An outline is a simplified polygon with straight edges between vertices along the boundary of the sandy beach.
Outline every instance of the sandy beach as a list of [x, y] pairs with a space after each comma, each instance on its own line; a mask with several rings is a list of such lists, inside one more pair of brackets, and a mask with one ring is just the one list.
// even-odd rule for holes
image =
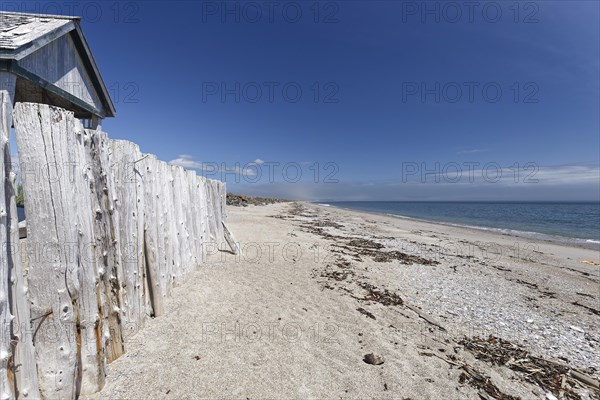
[[[539, 365], [576, 370], [576, 374], [597, 380], [600, 376], [600, 267], [582, 261], [600, 262], [598, 251], [476, 230], [303, 203], [283, 203], [265, 206], [228, 207], [228, 225], [243, 249], [241, 257], [209, 247], [206, 261], [176, 286], [166, 304], [166, 315], [148, 321], [144, 328], [127, 339], [127, 353], [109, 365], [106, 387], [89, 399], [234, 399], [357, 399], [362, 398], [417, 399], [489, 399], [598, 398], [598, 392], [568, 373], [562, 381], [551, 383], [556, 391], [542, 389], [534, 383]], [[375, 364], [364, 362], [364, 356], [373, 352]], [[491, 353], [509, 354], [502, 360]]]

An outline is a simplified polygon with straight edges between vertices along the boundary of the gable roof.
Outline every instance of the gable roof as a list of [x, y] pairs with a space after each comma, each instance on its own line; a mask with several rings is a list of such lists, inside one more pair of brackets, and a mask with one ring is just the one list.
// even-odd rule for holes
[[[95, 89], [99, 96], [104, 108], [102, 117], [113, 117], [116, 112], [115, 108], [84, 35], [80, 25], [80, 18], [56, 15], [34, 14], [6, 12], [0, 12], [0, 60], [7, 60], [16, 62], [45, 46], [51, 42], [65, 35], [70, 35]], [[43, 82], [45, 87], [59, 95], [65, 95], [59, 88], [53, 90], [51, 82]], [[25, 77], [39, 83], [44, 80], [40, 76], [33, 77]], [[89, 109], [91, 113], [98, 114], [98, 110]]]

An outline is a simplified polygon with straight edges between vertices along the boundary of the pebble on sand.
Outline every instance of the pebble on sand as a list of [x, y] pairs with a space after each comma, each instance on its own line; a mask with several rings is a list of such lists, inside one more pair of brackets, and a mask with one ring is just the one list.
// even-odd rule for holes
[[372, 353], [371, 353], [364, 355], [363, 361], [368, 364], [375, 365], [380, 365], [384, 363], [384, 361], [383, 356]]

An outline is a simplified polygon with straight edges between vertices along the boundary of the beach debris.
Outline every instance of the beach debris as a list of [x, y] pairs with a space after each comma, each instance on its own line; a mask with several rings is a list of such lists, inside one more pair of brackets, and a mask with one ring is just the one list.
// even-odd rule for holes
[[[438, 261], [433, 260], [395, 250], [391, 251], [381, 251], [385, 246], [370, 239], [355, 237], [347, 237], [336, 235], [327, 232], [322, 228], [329, 226], [329, 222], [314, 222], [313, 220], [312, 224], [304, 224], [300, 225], [307, 230], [306, 231], [317, 235], [327, 239], [337, 241], [334, 246], [349, 252], [344, 254], [352, 256], [359, 260], [361, 256], [369, 256], [376, 262], [390, 262], [396, 260], [407, 265], [415, 264], [428, 265], [439, 265]], [[304, 210], [300, 207], [300, 211], [292, 210], [289, 214], [296, 215], [300, 215], [306, 217], [318, 217], [315, 215], [310, 215], [304, 214]], [[346, 242], [346, 245], [338, 243], [343, 241]], [[336, 229], [344, 226], [335, 226]]]
[[583, 260], [582, 263], [590, 265], [599, 266], [600, 266], [600, 262], [596, 262], [591, 260]]
[[415, 313], [421, 318], [430, 324], [435, 326], [441, 330], [443, 331], [447, 331], [444, 327], [427, 315], [417, 308], [411, 305], [407, 304], [405, 304], [405, 306]]
[[[587, 310], [591, 313], [596, 315], [600, 315], [600, 311], [591, 307], [587, 306], [576, 301], [574, 302], [572, 302], [573, 305], [581, 307]], [[572, 327], [571, 327], [572, 329], [574, 328]]]
[[467, 383], [477, 389], [480, 397], [486, 400], [520, 400], [520, 397], [517, 397], [503, 393], [492, 381], [490, 377], [482, 374], [469, 365], [465, 364], [461, 367], [464, 372], [461, 373], [459, 377], [459, 383], [463, 384]]
[[291, 204], [293, 205], [289, 211], [289, 214], [293, 216], [298, 216], [308, 218], [315, 218], [318, 216], [315, 214], [307, 214], [307, 210], [305, 206], [300, 203], [295, 202]]
[[581, 296], [590, 298], [594, 299], [596, 298], [592, 295], [585, 293], [580, 292], [576, 292], [576, 294]]
[[403, 299], [400, 296], [385, 289], [382, 291], [379, 290], [374, 286], [368, 283], [361, 283], [358, 285], [367, 291], [367, 295], [362, 299], [364, 300], [377, 302], [383, 305], [388, 306], [394, 306], [403, 305], [404, 303]]
[[578, 400], [582, 398], [574, 389], [578, 387], [588, 387], [596, 390], [600, 388], [597, 380], [575, 369], [559, 363], [531, 355], [528, 351], [516, 344], [490, 335], [487, 340], [478, 337], [462, 339], [459, 344], [474, 354], [475, 358], [495, 365], [504, 366], [518, 373], [526, 381], [536, 385], [546, 392], [555, 395], [562, 399], [573, 400]]
[[384, 359], [383, 356], [373, 353], [369, 353], [364, 356], [363, 361], [368, 364], [375, 365], [380, 365], [384, 363]]
[[348, 246], [364, 248], [367, 248], [380, 249], [385, 247], [380, 243], [378, 243], [372, 240], [360, 238], [359, 238], [351, 240], [352, 241], [348, 242]]
[[600, 390], [600, 382], [597, 380], [581, 372], [574, 369], [569, 370], [570, 377], [571, 376], [576, 379], [597, 390]]
[[355, 310], [359, 311], [362, 314], [374, 320], [376, 320], [376, 319], [375, 315], [368, 311], [360, 307]]
[[506, 278], [510, 281], [515, 282], [528, 287], [531, 289], [537, 290], [543, 297], [554, 298], [556, 298], [556, 293], [551, 291], [540, 288], [537, 283], [532, 283], [519, 279], [514, 279]]
[[340, 229], [344, 228], [344, 226], [338, 223], [332, 221], [328, 219], [323, 219], [321, 220], [313, 221], [312, 226], [317, 227], [330, 227], [338, 229]]
[[355, 256], [369, 256], [376, 262], [390, 262], [395, 260], [399, 261], [403, 264], [410, 265], [410, 264], [433, 265], [439, 264], [439, 262], [418, 256], [408, 254], [397, 250], [389, 251], [385, 251], [362, 247], [346, 246], [337, 244], [336, 247], [348, 250]]
[[342, 271], [335, 270], [333, 271], [327, 270], [321, 273], [321, 277], [328, 278], [332, 279], [339, 282], [339, 281], [343, 281], [347, 279], [347, 278], [355, 275], [354, 271], [349, 270], [345, 269], [347, 270], [340, 270]]

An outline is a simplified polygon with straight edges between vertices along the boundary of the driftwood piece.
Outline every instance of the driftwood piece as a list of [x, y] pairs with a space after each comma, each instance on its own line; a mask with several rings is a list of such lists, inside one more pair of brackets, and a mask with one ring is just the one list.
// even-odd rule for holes
[[241, 253], [241, 250], [239, 244], [235, 239], [233, 235], [229, 229], [227, 227], [224, 221], [222, 221], [225, 239], [234, 255], [237, 255]]
[[440, 330], [445, 331], [446, 331], [446, 329], [427, 315], [417, 308], [411, 305], [405, 303], [404, 305], [412, 311], [414, 312], [421, 318], [430, 324], [435, 326], [439, 328]]
[[600, 384], [598, 380], [590, 376], [573, 369], [572, 368], [569, 372], [570, 376], [587, 385], [597, 390], [600, 390]]

